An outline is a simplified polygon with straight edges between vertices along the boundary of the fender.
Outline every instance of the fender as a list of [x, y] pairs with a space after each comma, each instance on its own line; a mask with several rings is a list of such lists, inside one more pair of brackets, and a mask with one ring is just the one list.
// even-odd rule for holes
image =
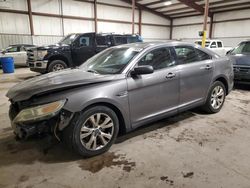
[[[81, 110], [73, 112], [74, 113], [79, 113], [79, 111], [82, 111], [86, 109], [91, 106], [101, 104], [99, 105], [103, 105], [110, 106], [118, 115], [121, 115], [123, 119], [125, 128], [125, 131], [128, 132], [131, 130], [132, 130], [131, 122], [129, 121], [130, 119], [129, 112], [130, 111], [126, 110], [126, 106], [125, 108], [119, 103], [109, 98], [97, 98], [90, 101], [85, 102], [82, 106], [81, 104]], [[65, 104], [64, 109], [68, 110], [72, 112], [72, 109], [68, 108], [66, 103], [66, 106]], [[117, 109], [119, 112], [117, 113]], [[128, 110], [128, 105], [127, 108]]]
[[66, 61], [65, 63], [68, 64], [69, 67], [71, 67], [73, 63], [72, 62], [71, 53], [70, 49], [68, 52], [64, 50], [64, 52], [62, 53], [60, 52], [64, 49], [60, 50], [62, 49], [59, 50], [51, 51], [44, 57], [44, 60], [48, 60], [49, 62], [53, 60], [58, 60], [56, 59]]

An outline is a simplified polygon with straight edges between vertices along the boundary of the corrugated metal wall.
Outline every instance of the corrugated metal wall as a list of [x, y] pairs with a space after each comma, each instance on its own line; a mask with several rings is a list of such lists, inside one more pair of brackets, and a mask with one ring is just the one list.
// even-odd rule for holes
[[[220, 13], [215, 14], [214, 17], [213, 31], [213, 35], [212, 35], [214, 39], [218, 39], [223, 41], [225, 46], [231, 46], [231, 47], [235, 46], [240, 42], [247, 39], [250, 39], [250, 35], [249, 28], [250, 22], [249, 13], [250, 9], [247, 10], [235, 11]], [[189, 17], [184, 18], [174, 19], [173, 26], [174, 24], [173, 31], [173, 38], [176, 39], [183, 39], [181, 40], [192, 42], [198, 39], [202, 38], [198, 36], [198, 32], [203, 30], [203, 24], [199, 24], [182, 26], [180, 26], [184, 24], [203, 23], [203, 16], [195, 16]], [[226, 20], [233, 19], [242, 19], [247, 18], [244, 20], [221, 22]], [[209, 29], [209, 24], [208, 27]]]
[[11, 44], [32, 44], [32, 37], [29, 35], [12, 35], [4, 34], [0, 34], [0, 49], [4, 48]]
[[[66, 18], [62, 20], [62, 18], [33, 15], [34, 36], [30, 36], [29, 16], [25, 14], [7, 13], [0, 12], [0, 48], [4, 48], [11, 44], [22, 43], [27, 43], [41, 45], [51, 44], [59, 41], [66, 34], [80, 32], [94, 32], [94, 21], [92, 20], [70, 19]], [[129, 4], [116, 0], [98, 0], [98, 2], [105, 4], [98, 4], [97, 9], [97, 16], [99, 20], [98, 23], [98, 32], [111, 32], [123, 34], [124, 33], [132, 33], [132, 27], [130, 23], [132, 19], [132, 11]], [[60, 5], [60, 0], [31, 0], [31, 4], [32, 12], [47, 13], [52, 14], [82, 17], [92, 19], [94, 18], [94, 8], [92, 3], [70, 0], [62, 0], [62, 8]], [[170, 24], [169, 20], [163, 18], [147, 12], [142, 11], [142, 35], [145, 40], [165, 40], [169, 39], [169, 35], [170, 30], [168, 26]], [[8, 4], [6, 8], [9, 9], [27, 11], [27, 0], [8, 0]], [[139, 23], [139, 11], [135, 10], [135, 32], [139, 33], [138, 21]], [[122, 6], [126, 7], [114, 7], [107, 5], [107, 3]], [[125, 23], [119, 23], [119, 21], [123, 21]], [[106, 20], [114, 20], [110, 22]], [[158, 26], [153, 25], [158, 23]]]

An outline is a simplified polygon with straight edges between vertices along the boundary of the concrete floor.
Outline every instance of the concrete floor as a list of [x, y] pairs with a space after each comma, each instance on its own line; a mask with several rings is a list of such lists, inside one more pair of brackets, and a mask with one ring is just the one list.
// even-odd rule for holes
[[48, 150], [46, 141], [39, 139], [22, 142], [15, 142], [8, 117], [8, 102], [4, 95], [11, 86], [25, 79], [35, 75], [27, 69], [18, 69], [16, 73], [11, 75], [0, 75], [0, 187], [24, 187], [28, 188], [35, 187], [96, 187], [120, 188], [129, 187], [155, 187], [218, 188], [225, 187], [250, 188], [250, 151], [249, 147], [250, 139], [250, 87], [241, 87], [235, 90], [228, 96], [224, 107], [220, 113], [212, 115], [207, 115], [194, 111], [189, 111], [174, 117], [163, 120], [144, 127], [133, 132], [119, 137], [108, 153], [89, 159], [84, 159], [70, 152], [61, 144], [57, 144]]

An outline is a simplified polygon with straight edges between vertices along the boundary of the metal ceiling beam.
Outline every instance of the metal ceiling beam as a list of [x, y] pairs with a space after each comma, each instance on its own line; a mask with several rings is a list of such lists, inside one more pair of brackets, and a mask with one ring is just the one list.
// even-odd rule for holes
[[[183, 5], [183, 3], [175, 3], [170, 5], [164, 6], [160, 6], [152, 8], [154, 10], [156, 10], [166, 8], [172, 8], [177, 6], [177, 7], [181, 5]], [[201, 0], [192, 0], [195, 2], [199, 2], [203, 0]]]
[[244, 2], [242, 3], [232, 4], [220, 6], [212, 7], [210, 8], [211, 12], [212, 10], [215, 11], [219, 9], [229, 8], [233, 8], [241, 6], [250, 6], [250, 2]]
[[[171, 18], [170, 17], [159, 12], [153, 10], [143, 5], [136, 2], [135, 3], [136, 7], [140, 8], [139, 9], [147, 11], [153, 14], [157, 15], [166, 19], [171, 20]], [[119, 1], [125, 2], [131, 5], [132, 4], [132, 0], [121, 0]]]
[[[177, 0], [180, 2], [188, 6], [189, 7], [190, 7], [203, 14], [204, 14], [205, 8], [204, 10], [203, 6], [199, 5], [194, 2], [194, 0]], [[211, 12], [208, 12], [208, 16], [211, 17], [212, 16]]]
[[168, 14], [169, 16], [173, 17], [181, 15], [183, 15], [191, 13], [197, 13], [197, 11], [193, 10], [189, 10], [191, 11], [187, 11], [183, 12], [185, 11], [181, 12], [180, 12]]
[[151, 3], [142, 4], [145, 6], [149, 6], [157, 4], [162, 3], [162, 0], [157, 0], [159, 1], [149, 2]]
[[249, 9], [250, 11], [250, 6], [244, 6], [246, 7], [242, 7], [238, 8], [239, 7], [235, 8], [237, 7], [233, 8], [224, 10], [213, 11], [213, 13], [220, 13], [233, 11], [244, 10], [248, 9], [247, 10]]
[[202, 14], [200, 13], [196, 13], [194, 14], [182, 15], [170, 17], [173, 19], [179, 18], [183, 18], [195, 16], [202, 16]]
[[[178, 8], [178, 9], [171, 9], [171, 10], [160, 11], [161, 13], [163, 13], [163, 14], [167, 13], [169, 15], [170, 13], [174, 13], [179, 11], [188, 11], [192, 9], [189, 9], [189, 7]], [[193, 10], [193, 9], [192, 10]]]
[[[222, 1], [210, 2], [210, 5], [210, 10], [215, 7], [211, 7], [212, 6], [216, 5], [220, 5], [221, 6], [216, 6], [215, 8], [220, 7], [221, 8], [224, 6], [226, 6], [222, 4], [233, 2], [235, 2], [235, 0], [227, 0], [227, 2], [224, 1], [224, 0], [220, 0]], [[165, 13], [170, 13], [178, 11], [187, 10], [187, 7], [181, 7], [183, 8], [178, 8], [169, 10], [159, 11], [160, 12], [164, 14]], [[202, 3], [200, 4], [198, 4], [202, 6], [206, 4]], [[236, 5], [235, 3], [234, 5]]]

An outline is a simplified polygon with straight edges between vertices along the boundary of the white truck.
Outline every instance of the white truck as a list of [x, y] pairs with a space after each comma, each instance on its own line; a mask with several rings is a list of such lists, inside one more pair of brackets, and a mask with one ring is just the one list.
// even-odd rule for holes
[[[224, 45], [222, 41], [220, 40], [206, 40], [206, 42], [205, 47], [213, 51], [221, 56], [225, 56], [228, 51], [232, 49], [232, 47], [224, 47]], [[198, 40], [194, 42], [197, 43], [195, 44], [202, 45], [202, 40]]]
[[14, 61], [14, 65], [17, 66], [27, 66], [26, 62], [27, 60], [27, 49], [34, 47], [35, 47], [34, 45], [26, 44], [18, 44], [14, 45], [11, 45], [5, 49], [3, 49], [0, 53], [0, 57], [13, 57]]

